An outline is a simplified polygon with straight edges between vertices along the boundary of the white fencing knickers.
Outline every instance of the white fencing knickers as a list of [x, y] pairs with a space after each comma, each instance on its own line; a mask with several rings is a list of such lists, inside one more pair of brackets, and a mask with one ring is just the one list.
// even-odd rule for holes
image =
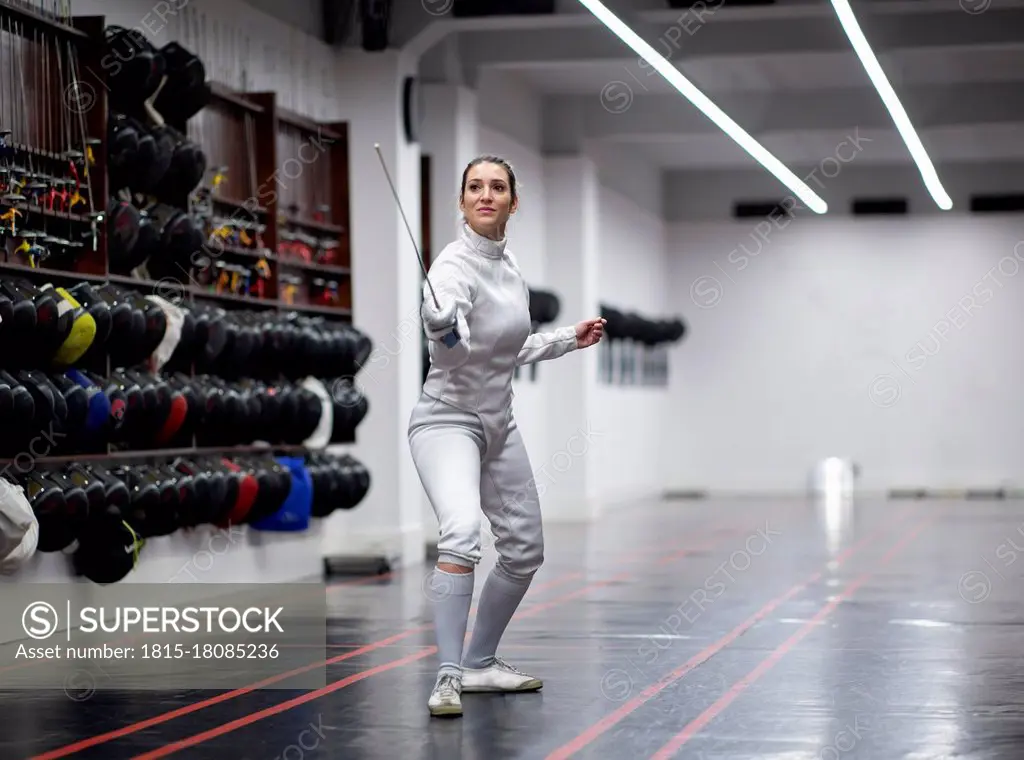
[[423, 394], [411, 416], [408, 434], [412, 456], [422, 484], [439, 522], [438, 562], [473, 567], [481, 560], [480, 534], [483, 516], [489, 521], [499, 558], [496, 570], [512, 579], [527, 582], [542, 564], [544, 547], [540, 505], [530, 461], [520, 433], [510, 410], [497, 419], [458, 409], [447, 403]]

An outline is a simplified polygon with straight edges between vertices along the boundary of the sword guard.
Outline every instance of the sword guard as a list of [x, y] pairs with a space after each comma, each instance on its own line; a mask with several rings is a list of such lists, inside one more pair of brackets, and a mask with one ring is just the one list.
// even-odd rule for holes
[[459, 343], [460, 337], [456, 327], [453, 326], [451, 332], [441, 337], [441, 341], [449, 350]]

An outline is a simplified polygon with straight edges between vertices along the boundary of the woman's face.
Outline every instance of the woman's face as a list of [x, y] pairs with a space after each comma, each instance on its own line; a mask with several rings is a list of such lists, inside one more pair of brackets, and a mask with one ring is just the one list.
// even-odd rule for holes
[[492, 163], [482, 163], [472, 167], [469, 171], [460, 201], [460, 208], [471, 227], [480, 235], [496, 239], [504, 237], [505, 226], [511, 214], [516, 211], [518, 202], [512, 198], [508, 174], [502, 166]]

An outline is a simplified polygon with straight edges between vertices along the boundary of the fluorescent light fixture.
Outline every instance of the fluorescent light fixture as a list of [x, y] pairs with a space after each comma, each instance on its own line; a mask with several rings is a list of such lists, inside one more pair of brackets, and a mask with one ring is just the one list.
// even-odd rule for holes
[[951, 199], [944, 189], [935, 169], [922, 144], [906, 112], [876, 58], [859, 25], [848, 0], [831, 0], [843, 28], [871, 81], [889, 112], [901, 137], [908, 148], [930, 194], [940, 209], [949, 211], [953, 205]]
[[594, 16], [655, 69], [686, 98], [773, 175], [784, 184], [809, 208], [816, 213], [824, 214], [828, 207], [824, 200], [708, 98], [676, 68], [601, 3], [597, 0], [579, 0]]

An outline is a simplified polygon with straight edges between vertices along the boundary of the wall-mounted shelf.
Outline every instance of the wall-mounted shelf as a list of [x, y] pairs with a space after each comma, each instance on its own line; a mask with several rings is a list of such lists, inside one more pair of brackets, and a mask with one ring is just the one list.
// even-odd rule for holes
[[87, 30], [58, 22], [22, 5], [10, 0], [0, 0], [0, 15], [14, 23], [21, 23], [26, 32], [33, 33], [38, 32], [57, 36], [69, 41], [74, 45], [83, 47], [97, 42], [96, 38]]

